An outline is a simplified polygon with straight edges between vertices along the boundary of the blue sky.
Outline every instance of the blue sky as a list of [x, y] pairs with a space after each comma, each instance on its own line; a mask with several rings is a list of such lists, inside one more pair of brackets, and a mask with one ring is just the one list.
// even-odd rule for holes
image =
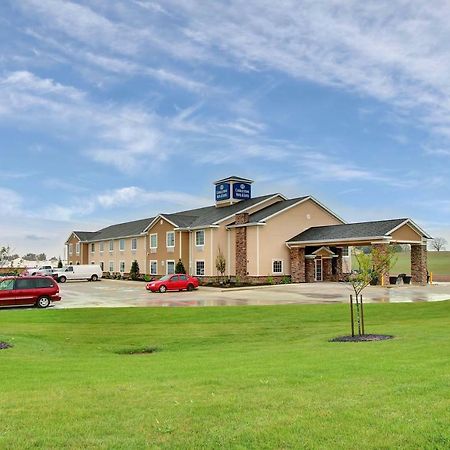
[[444, 236], [450, 243], [450, 48], [450, 5], [447, 1], [357, 0], [266, 1], [262, 0], [199, 2], [188, 0], [77, 0], [5, 0], [0, 3], [0, 192], [2, 203], [0, 244], [8, 244], [20, 254], [33, 250], [59, 256], [70, 230], [94, 230], [110, 224], [213, 203], [213, 180], [234, 174], [254, 179], [253, 196], [280, 191], [288, 196], [313, 195], [348, 221], [410, 217], [434, 236]]

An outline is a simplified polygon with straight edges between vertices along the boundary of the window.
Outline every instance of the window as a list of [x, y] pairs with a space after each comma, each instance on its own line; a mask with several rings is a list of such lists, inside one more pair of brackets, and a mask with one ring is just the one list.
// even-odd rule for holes
[[349, 247], [343, 247], [342, 252], [342, 256], [349, 256]]
[[35, 288], [35, 284], [34, 281], [36, 280], [23, 278], [21, 279], [17, 279], [15, 284], [15, 288], [16, 290], [23, 289], [31, 289]]
[[171, 231], [166, 233], [166, 246], [169, 247], [174, 247], [175, 245], [175, 232]]
[[100, 253], [103, 253], [104, 249], [104, 242], [100, 242], [99, 245], [99, 249]]
[[104, 263], [102, 260], [100, 263], [100, 267], [103, 272], [104, 270]]
[[124, 239], [120, 239], [119, 242], [119, 249], [120, 251], [124, 251], [125, 249], [125, 241]]
[[69, 255], [72, 255], [73, 253], [73, 244], [69, 244]]
[[34, 280], [35, 287], [38, 288], [49, 288], [53, 287], [54, 284], [52, 280], [47, 278], [38, 278]]
[[91, 253], [94, 253], [95, 251], [95, 243], [91, 243]]
[[157, 240], [158, 235], [156, 233], [154, 234], [150, 234], [150, 249], [156, 249], [158, 244], [158, 238]]
[[196, 263], [196, 275], [199, 276], [204, 276], [205, 274], [205, 261], [203, 260], [197, 260]]
[[204, 246], [205, 242], [205, 231], [203, 230], [199, 230], [195, 232], [195, 245], [198, 246]]
[[158, 274], [157, 265], [157, 261], [155, 260], [151, 260], [150, 263], [150, 274], [152, 275], [156, 275]]
[[272, 265], [273, 265], [272, 270], [273, 274], [282, 274], [283, 272], [283, 261], [281, 260], [273, 260]]
[[166, 270], [168, 275], [176, 273], [175, 272], [175, 261], [171, 260], [168, 260], [166, 266]]
[[109, 250], [111, 253], [114, 249], [114, 241], [112, 240], [110, 241], [109, 242]]
[[0, 282], [0, 290], [12, 290], [14, 285], [14, 279], [8, 279]]
[[187, 276], [182, 274], [183, 275], [179, 275], [179, 280], [183, 281], [187, 281]]
[[119, 269], [121, 273], [124, 273], [125, 271], [125, 263], [124, 261], [120, 261], [120, 267]]
[[80, 243], [78, 243], [80, 242], [76, 243], [76, 254], [79, 255], [80, 253]]
[[131, 249], [132, 251], [136, 251], [137, 247], [137, 239], [135, 238], [134, 237], [131, 241]]
[[114, 263], [115, 262], [111, 261], [109, 263], [109, 272], [114, 272]]

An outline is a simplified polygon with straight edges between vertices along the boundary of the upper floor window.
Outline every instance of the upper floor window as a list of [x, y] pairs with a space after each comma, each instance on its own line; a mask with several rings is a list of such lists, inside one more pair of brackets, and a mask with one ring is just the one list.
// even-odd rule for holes
[[95, 243], [91, 243], [91, 251], [92, 253], [95, 252]]
[[205, 242], [205, 231], [203, 230], [199, 230], [195, 232], [195, 245], [198, 246], [204, 246]]
[[109, 242], [109, 251], [113, 251], [114, 249], [114, 242], [115, 241], [111, 240]]
[[124, 251], [125, 249], [125, 241], [124, 239], [120, 239], [119, 242], [119, 249], [120, 251]]
[[134, 237], [131, 241], [131, 250], [135, 251], [137, 248], [137, 239], [135, 238]]
[[166, 246], [169, 247], [174, 247], [175, 245], [175, 233], [174, 231], [170, 231], [166, 233]]
[[76, 243], [76, 254], [79, 255], [80, 253], [80, 243], [78, 243], [80, 242]]
[[99, 245], [99, 251], [102, 252], [104, 251], [104, 242], [100, 242]]
[[150, 234], [150, 248], [155, 249], [157, 248], [158, 244], [158, 238], [157, 240], [158, 235], [156, 233], [154, 234]]
[[73, 253], [73, 244], [69, 244], [69, 255], [72, 255]]

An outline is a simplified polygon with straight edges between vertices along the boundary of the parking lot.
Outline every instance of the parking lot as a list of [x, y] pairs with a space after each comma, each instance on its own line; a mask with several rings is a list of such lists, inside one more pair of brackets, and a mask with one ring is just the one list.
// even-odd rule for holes
[[[60, 285], [62, 300], [54, 305], [54, 308], [117, 307], [138, 306], [145, 307], [214, 306], [258, 305], [336, 303], [347, 302], [352, 291], [351, 287], [344, 283], [330, 283], [294, 284], [241, 288], [225, 289], [202, 287], [192, 292], [182, 292], [152, 293], [145, 290], [145, 283], [141, 282], [110, 280], [105, 279], [97, 282], [79, 281], [67, 282]], [[440, 283], [430, 286], [413, 286], [409, 285], [390, 287], [369, 286], [364, 292], [364, 301], [369, 302], [410, 302], [437, 301], [450, 299], [450, 283]]]

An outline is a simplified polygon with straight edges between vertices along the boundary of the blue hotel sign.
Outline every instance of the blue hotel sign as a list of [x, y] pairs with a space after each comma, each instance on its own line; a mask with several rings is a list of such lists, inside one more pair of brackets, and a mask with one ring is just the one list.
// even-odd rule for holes
[[231, 191], [230, 187], [230, 183], [224, 183], [216, 185], [216, 201], [227, 200], [231, 199], [230, 198], [230, 191]]
[[234, 183], [233, 188], [233, 198], [236, 199], [250, 199], [251, 197], [251, 185], [247, 183]]

